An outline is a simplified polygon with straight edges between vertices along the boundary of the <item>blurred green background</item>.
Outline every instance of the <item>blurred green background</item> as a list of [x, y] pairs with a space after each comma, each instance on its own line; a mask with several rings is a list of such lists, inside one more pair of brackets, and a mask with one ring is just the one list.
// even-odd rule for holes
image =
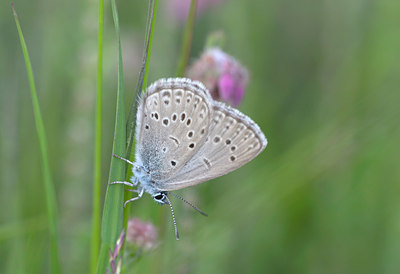
[[[160, 235], [160, 246], [130, 267], [128, 273], [400, 273], [400, 126], [400, 1], [390, 0], [306, 0], [256, 1], [226, 0], [202, 13], [196, 22], [191, 61], [201, 54], [207, 35], [214, 30], [222, 30], [226, 37], [225, 50], [239, 60], [250, 71], [250, 80], [241, 110], [257, 121], [269, 140], [268, 148], [252, 162], [228, 175], [178, 193], [209, 214], [207, 219], [178, 201], [174, 202], [181, 240], [175, 240], [168, 207], [159, 207], [148, 195], [131, 205], [132, 214], [157, 225]], [[97, 48], [97, 1], [15, 0], [15, 4], [31, 57], [49, 144], [49, 157], [56, 187], [60, 224], [61, 261], [64, 273], [87, 273], [89, 269], [92, 195], [95, 83]], [[9, 1], [0, 2], [0, 273], [48, 273], [49, 247], [45, 200], [40, 163], [40, 156], [25, 66]], [[147, 10], [147, 1], [118, 1], [121, 23], [128, 106], [136, 85], [143, 45]], [[160, 1], [155, 29], [149, 78], [151, 82], [161, 77], [174, 76], [184, 26], [166, 8], [174, 2]], [[117, 51], [109, 1], [106, 1], [104, 59], [103, 194], [107, 183], [115, 115]]]

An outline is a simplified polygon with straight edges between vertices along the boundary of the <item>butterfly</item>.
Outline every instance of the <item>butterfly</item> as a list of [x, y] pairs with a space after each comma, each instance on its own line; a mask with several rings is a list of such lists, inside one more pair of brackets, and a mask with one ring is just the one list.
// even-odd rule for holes
[[239, 111], [225, 104], [212, 99], [209, 92], [201, 82], [183, 78], [171, 78], [167, 79], [161, 79], [150, 85], [139, 100], [136, 124], [136, 134], [135, 163], [114, 154], [114, 156], [127, 162], [132, 165], [133, 175], [130, 182], [114, 182], [110, 184], [122, 184], [138, 188], [128, 190], [138, 193], [137, 197], [127, 200], [124, 205], [142, 197], [145, 192], [151, 195], [155, 202], [163, 205], [168, 204], [171, 210], [177, 239], [179, 238], [173, 209], [168, 194], [178, 197], [204, 215], [207, 215], [190, 203], [179, 196], [171, 192], [177, 190], [202, 183], [208, 180], [221, 176], [239, 168], [250, 161], [266, 148], [267, 140], [257, 124]]

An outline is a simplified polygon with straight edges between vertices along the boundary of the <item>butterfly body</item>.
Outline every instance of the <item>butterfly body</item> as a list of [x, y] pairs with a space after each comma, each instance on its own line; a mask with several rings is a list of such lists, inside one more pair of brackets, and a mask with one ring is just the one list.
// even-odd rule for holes
[[151, 195], [156, 202], [162, 204], [166, 204], [165, 197], [167, 193], [163, 191], [160, 191], [155, 185], [155, 183], [151, 178], [148, 171], [145, 170], [143, 166], [138, 165], [134, 165], [132, 169], [134, 176], [131, 177], [132, 186], [137, 186], [139, 183], [138, 191], [137, 191], [139, 194], [145, 192]]

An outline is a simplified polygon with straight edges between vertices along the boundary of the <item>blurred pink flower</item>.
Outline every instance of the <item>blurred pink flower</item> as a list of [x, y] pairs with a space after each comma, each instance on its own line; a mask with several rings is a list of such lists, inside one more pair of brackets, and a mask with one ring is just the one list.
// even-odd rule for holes
[[[166, 5], [166, 8], [170, 16], [174, 19], [181, 22], [185, 22], [187, 18], [189, 12], [191, 1], [192, 0], [167, 0], [169, 1], [165, 1]], [[223, 2], [225, 0], [198, 0], [197, 4], [196, 17], [200, 16], [206, 11], [214, 6]]]
[[208, 89], [215, 100], [223, 101], [233, 106], [237, 107], [241, 102], [245, 93], [245, 89], [248, 79], [248, 75], [247, 71], [239, 62], [218, 48], [210, 48], [205, 51], [200, 58], [189, 67], [186, 74], [188, 78], [201, 81]]
[[135, 218], [128, 221], [127, 230], [127, 242], [135, 245], [146, 250], [150, 250], [155, 246], [157, 242], [158, 234], [156, 229], [153, 224], [146, 222], [142, 222], [139, 218]]

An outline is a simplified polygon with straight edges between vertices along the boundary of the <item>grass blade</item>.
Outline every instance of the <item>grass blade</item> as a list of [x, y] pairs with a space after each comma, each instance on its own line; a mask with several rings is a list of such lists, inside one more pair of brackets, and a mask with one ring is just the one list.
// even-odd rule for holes
[[[152, 46], [153, 28], [156, 16], [158, 0], [149, 0], [148, 12], [147, 19], [146, 30], [145, 43], [143, 51], [143, 55], [142, 64], [139, 75], [136, 89], [131, 105], [127, 123], [127, 137], [126, 158], [133, 160], [131, 156], [132, 148], [134, 141], [135, 132], [136, 126], [136, 119], [137, 103], [138, 101], [144, 86], [146, 86], [148, 71], [150, 60], [151, 50]], [[123, 226], [127, 227], [128, 220], [130, 215], [130, 207], [127, 207], [124, 212]], [[131, 170], [127, 170], [126, 178], [130, 178], [132, 174]], [[125, 200], [129, 199], [129, 194], [125, 192]]]
[[20, 25], [17, 14], [14, 8], [13, 4], [11, 4], [19, 36], [28, 76], [32, 99], [33, 109], [36, 127], [40, 146], [42, 161], [42, 167], [43, 177], [46, 199], [46, 205], [48, 214], [48, 218], [50, 234], [50, 263], [51, 273], [60, 273], [60, 267], [58, 255], [58, 232], [56, 199], [54, 187], [50, 171], [47, 148], [47, 143], [44, 126], [39, 104], [33, 72], [27, 48]]
[[[112, 185], [108, 185], [106, 193], [101, 230], [101, 244], [98, 262], [97, 273], [106, 273], [106, 270], [109, 265], [109, 250], [113, 248], [122, 230], [123, 218], [124, 186], [119, 184]], [[123, 70], [122, 53], [118, 17], [115, 0], [111, 1], [115, 27], [118, 43], [118, 84], [117, 97], [116, 116], [114, 136], [113, 151], [114, 154], [125, 157], [126, 139], [126, 126], [124, 100], [124, 87]], [[123, 181], [125, 178], [126, 163], [112, 156], [109, 179], [109, 182], [118, 181]]]
[[103, 30], [104, 22], [103, 18], [104, 10], [104, 0], [99, 0], [98, 17], [98, 49], [97, 68], [96, 113], [95, 143], [94, 162], [94, 170], [93, 193], [93, 212], [92, 223], [91, 246], [91, 254], [90, 269], [92, 274], [96, 272], [98, 255], [100, 244], [100, 223], [101, 211], [100, 207], [101, 205], [100, 201], [101, 189], [101, 154], [102, 132], [102, 77], [103, 43]]
[[129, 115], [127, 123], [127, 147], [126, 154], [129, 159], [131, 152], [133, 143], [136, 124], [136, 116], [137, 102], [144, 86], [145, 88], [147, 84], [147, 79], [148, 71], [150, 60], [151, 53], [154, 24], [157, 12], [158, 0], [150, 0], [149, 5], [148, 22], [146, 36], [145, 40], [146, 40], [144, 49], [143, 54], [142, 66], [140, 71], [137, 85], [136, 90], [136, 96], [134, 96], [131, 105]]
[[178, 65], [177, 73], [177, 77], [181, 77], [184, 76], [185, 71], [189, 58], [192, 41], [194, 24], [196, 15], [197, 4], [197, 0], [192, 0], [191, 3], [187, 21], [183, 38], [180, 59]]

